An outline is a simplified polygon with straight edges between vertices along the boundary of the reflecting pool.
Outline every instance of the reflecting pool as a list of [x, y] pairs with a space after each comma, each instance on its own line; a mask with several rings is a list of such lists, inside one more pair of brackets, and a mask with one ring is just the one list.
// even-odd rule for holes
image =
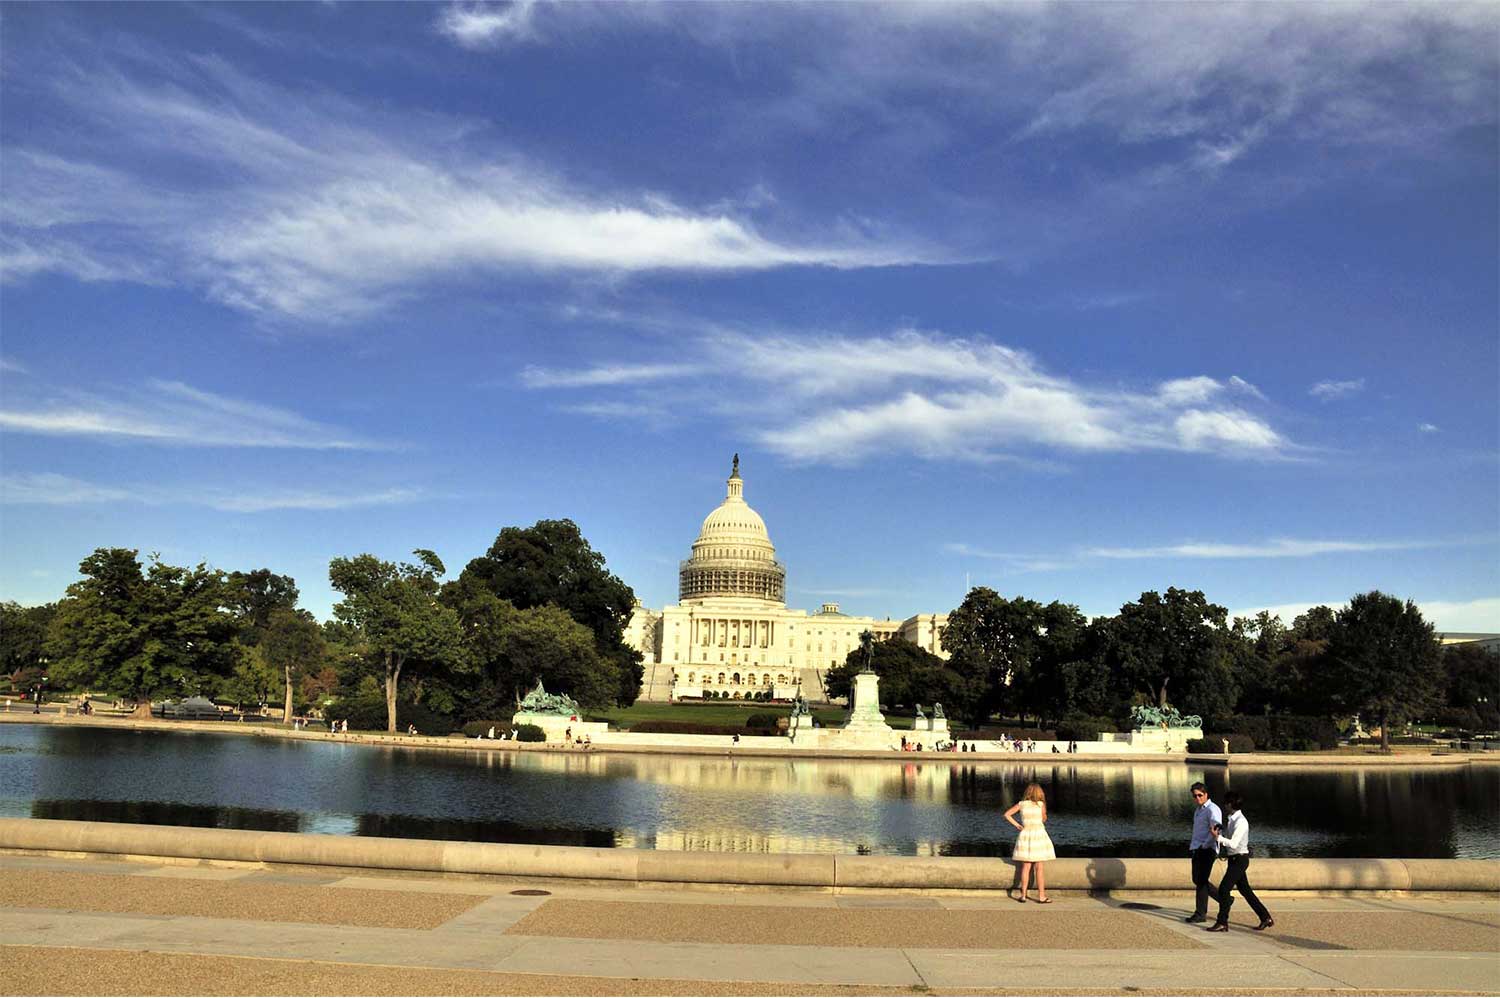
[[1189, 784], [1202, 779], [1218, 797], [1231, 786], [1245, 796], [1257, 855], [1281, 857], [1381, 857], [1500, 858], [1500, 767], [1235, 770], [1164, 763], [1122, 764], [1036, 761], [938, 762], [639, 756], [593, 753], [442, 752], [268, 737], [0, 724], [0, 815], [438, 839], [735, 852], [795, 852], [1007, 856], [1015, 835], [1000, 815], [1033, 779], [1045, 786], [1051, 810], [1050, 832], [1061, 856], [1182, 856], [1190, 823]]

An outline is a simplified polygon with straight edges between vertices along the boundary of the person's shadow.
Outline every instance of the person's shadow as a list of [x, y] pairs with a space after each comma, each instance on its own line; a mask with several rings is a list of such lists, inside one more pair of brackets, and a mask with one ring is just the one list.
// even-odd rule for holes
[[1086, 868], [1086, 877], [1088, 881], [1090, 894], [1108, 896], [1112, 890], [1124, 889], [1127, 885], [1126, 865], [1119, 859], [1111, 858], [1091, 858]]

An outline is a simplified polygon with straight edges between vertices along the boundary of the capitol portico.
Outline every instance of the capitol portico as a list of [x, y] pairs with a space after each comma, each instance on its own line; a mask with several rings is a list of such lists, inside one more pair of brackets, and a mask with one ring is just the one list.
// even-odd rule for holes
[[826, 701], [824, 674], [859, 646], [861, 633], [869, 630], [877, 640], [904, 639], [945, 658], [941, 637], [947, 621], [946, 614], [917, 614], [899, 621], [843, 614], [836, 603], [825, 603], [815, 614], [786, 607], [786, 569], [776, 556], [762, 517], [746, 503], [736, 455], [723, 502], [706, 517], [688, 558], [679, 565], [679, 602], [656, 611], [637, 605], [627, 628], [625, 640], [642, 652], [645, 671], [641, 700], [660, 701], [725, 694], [734, 699], [750, 699], [769, 693], [773, 699], [789, 699], [799, 693], [811, 701]]

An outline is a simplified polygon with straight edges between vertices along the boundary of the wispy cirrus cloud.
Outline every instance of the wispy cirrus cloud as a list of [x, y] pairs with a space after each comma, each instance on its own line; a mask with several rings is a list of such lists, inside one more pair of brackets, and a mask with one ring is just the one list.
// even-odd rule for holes
[[[194, 286], [222, 303], [251, 312], [330, 322], [357, 316], [438, 285], [489, 273], [589, 273], [624, 275], [669, 271], [713, 273], [803, 266], [846, 269], [944, 261], [948, 254], [908, 241], [851, 237], [835, 240], [805, 236], [821, 227], [797, 223], [798, 231], [778, 236], [730, 208], [685, 206], [654, 190], [591, 190], [505, 148], [476, 148], [464, 139], [479, 123], [435, 115], [397, 117], [322, 93], [293, 92], [246, 75], [220, 58], [203, 56], [165, 60], [147, 70], [120, 60], [54, 74], [50, 97], [88, 126], [90, 142], [38, 130], [0, 150], [7, 183], [0, 197], [0, 266], [9, 280], [55, 270], [85, 280], [124, 280]], [[179, 169], [162, 172], [164, 158]]]
[[[1047, 455], [1169, 450], [1233, 457], [1286, 458], [1298, 448], [1248, 406], [1264, 398], [1242, 378], [1219, 380], [1205, 376], [1166, 382], [1151, 391], [1135, 392], [1087, 385], [1044, 369], [1030, 354], [980, 337], [965, 338], [911, 329], [870, 337], [719, 329], [672, 343], [674, 363], [605, 363], [575, 370], [523, 371], [522, 382], [532, 388], [607, 389], [677, 378], [696, 370], [714, 370], [716, 386], [730, 389], [710, 399], [698, 398], [689, 386], [677, 393], [683, 411], [716, 411], [753, 424], [755, 437], [766, 448], [797, 462], [851, 464], [875, 454], [908, 453], [925, 458], [975, 461], [1020, 460]], [[761, 397], [769, 386], [777, 390], [778, 406], [736, 408], [724, 398]], [[654, 391], [639, 400], [662, 404]]]
[[1363, 391], [1366, 386], [1366, 380], [1361, 378], [1350, 380], [1325, 380], [1314, 384], [1309, 390], [1310, 395], [1323, 401], [1330, 401], [1346, 397]]
[[0, 412], [0, 431], [60, 436], [76, 436], [178, 445], [329, 450], [390, 450], [393, 444], [371, 440], [345, 430], [307, 418], [289, 410], [205, 391], [177, 381], [152, 379], [139, 388], [103, 395], [71, 390], [45, 395], [42, 389], [28, 389], [23, 399], [10, 395]]
[[529, 366], [522, 371], [521, 378], [522, 384], [529, 388], [571, 388], [627, 385], [689, 376], [700, 371], [700, 367], [688, 364], [616, 364], [573, 370], [558, 370]]
[[1313, 539], [1277, 538], [1258, 543], [1193, 542], [1157, 547], [1100, 547], [1085, 549], [1082, 554], [1088, 557], [1111, 559], [1233, 559], [1298, 558], [1341, 553], [1364, 553], [1409, 550], [1449, 546], [1471, 542], [1439, 541], [1356, 541]]
[[293, 488], [279, 491], [253, 488], [245, 490], [214, 486], [105, 485], [53, 473], [21, 473], [8, 474], [0, 481], [0, 502], [15, 505], [65, 505], [132, 503], [153, 506], [184, 505], [203, 506], [224, 512], [251, 513], [282, 511], [332, 511], [356, 508], [413, 503], [436, 498], [422, 489], [390, 488], [360, 492]]

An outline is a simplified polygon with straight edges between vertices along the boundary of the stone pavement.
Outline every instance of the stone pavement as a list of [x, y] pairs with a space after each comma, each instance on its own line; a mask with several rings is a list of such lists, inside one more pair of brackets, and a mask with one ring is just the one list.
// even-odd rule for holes
[[1500, 994], [1500, 898], [1490, 895], [1316, 897], [1306, 895], [1266, 896], [1278, 924], [1265, 934], [1248, 930], [1254, 916], [1237, 902], [1234, 932], [1212, 935], [1182, 922], [1189, 894], [1057, 895], [1052, 905], [1021, 904], [1001, 893], [932, 895], [639, 887], [332, 870], [160, 864], [0, 855], [0, 994], [620, 994], [1244, 994]]

